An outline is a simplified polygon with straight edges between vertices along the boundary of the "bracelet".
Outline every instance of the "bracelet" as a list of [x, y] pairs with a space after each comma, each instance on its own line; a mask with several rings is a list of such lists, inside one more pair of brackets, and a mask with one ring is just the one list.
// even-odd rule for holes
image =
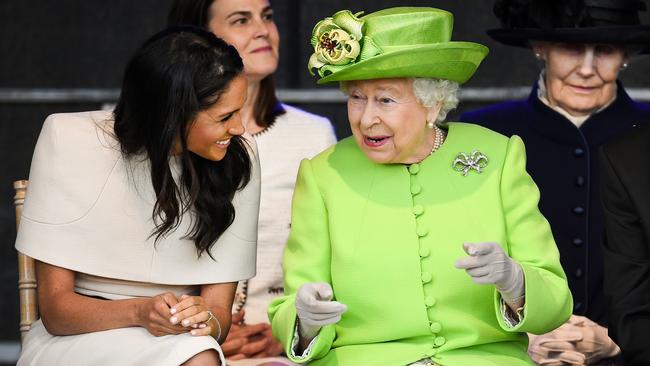
[[221, 326], [219, 321], [217, 317], [216, 318], [212, 312], [213, 311], [207, 310], [208, 315], [209, 313], [209, 318], [203, 323], [208, 324], [211, 320], [215, 320], [215, 321], [217, 325], [218, 332], [217, 336], [213, 337], [216, 339], [219, 339], [221, 335]]

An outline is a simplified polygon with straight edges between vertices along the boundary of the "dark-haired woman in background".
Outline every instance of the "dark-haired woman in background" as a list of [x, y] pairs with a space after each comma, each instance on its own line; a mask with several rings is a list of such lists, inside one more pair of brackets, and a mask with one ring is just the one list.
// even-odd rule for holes
[[528, 350], [534, 361], [541, 365], [590, 364], [618, 355], [619, 349], [607, 334], [607, 314], [603, 292], [603, 257], [600, 244], [603, 228], [603, 213], [599, 198], [599, 171], [597, 150], [605, 142], [630, 130], [634, 126], [650, 120], [650, 106], [634, 102], [617, 79], [620, 71], [628, 67], [631, 56], [649, 50], [642, 47], [650, 42], [650, 26], [640, 25], [638, 12], [645, 9], [645, 3], [635, 0], [551, 1], [546, 0], [498, 0], [494, 10], [504, 28], [487, 31], [492, 38], [507, 45], [531, 48], [544, 67], [527, 100], [503, 103], [462, 115], [460, 120], [477, 123], [508, 136], [518, 135], [525, 141], [528, 156], [527, 167], [541, 191], [540, 209], [551, 224], [574, 300], [574, 314], [568, 322], [553, 332], [534, 338]]
[[237, 281], [253, 277], [259, 195], [259, 175], [257, 159], [240, 135], [244, 132], [240, 115], [247, 91], [242, 62], [235, 49], [204, 30], [185, 27], [166, 30], [149, 39], [137, 52], [126, 68], [121, 95], [114, 113], [101, 111], [50, 115], [45, 122], [36, 147], [30, 173], [30, 185], [15, 248], [36, 259], [40, 317], [24, 339], [19, 365], [223, 365], [225, 361], [218, 343], [224, 340], [231, 323], [230, 313]]
[[[273, 17], [273, 10], [268, 0], [174, 0], [169, 16], [170, 24], [189, 24], [206, 28], [236, 47], [245, 65], [244, 72], [249, 82], [248, 97], [242, 111], [242, 120], [247, 132], [252, 134], [258, 146], [261, 168], [261, 192], [258, 243], [257, 272], [256, 277], [241, 284], [236, 296], [232, 329], [223, 347], [230, 364], [243, 365], [271, 361], [270, 357], [280, 355], [283, 347], [272, 335], [266, 311], [271, 299], [283, 294], [283, 281], [281, 263], [282, 251], [289, 235], [291, 210], [291, 199], [300, 162], [303, 158], [311, 158], [337, 141], [330, 122], [326, 119], [278, 102], [275, 93], [273, 74], [277, 69], [279, 57], [279, 36]], [[255, 358], [249, 361], [236, 361], [245, 358]]]

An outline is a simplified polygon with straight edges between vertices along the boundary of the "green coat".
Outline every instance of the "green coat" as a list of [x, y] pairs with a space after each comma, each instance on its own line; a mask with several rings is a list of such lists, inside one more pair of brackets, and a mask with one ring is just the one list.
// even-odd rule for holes
[[[295, 292], [305, 282], [331, 283], [336, 300], [349, 306], [339, 323], [322, 328], [308, 357], [295, 362], [311, 361], [310, 365], [370, 366], [375, 365], [406, 365], [428, 356], [443, 366], [493, 365], [508, 366], [532, 364], [526, 353], [528, 332], [539, 334], [552, 330], [567, 320], [571, 314], [572, 299], [548, 223], [538, 210], [539, 191], [525, 169], [525, 149], [520, 137], [508, 138], [479, 126], [460, 123], [450, 123], [448, 138], [440, 149], [420, 163], [409, 166], [397, 164], [384, 165], [371, 162], [349, 137], [312, 159], [302, 161], [293, 200], [292, 227], [284, 256], [285, 294], [271, 303], [269, 313], [275, 336], [282, 341], [288, 354], [293, 340], [296, 319]], [[524, 268], [526, 300], [522, 321], [512, 329], [503, 320], [499, 294], [492, 285], [476, 285], [465, 271], [454, 268], [454, 261], [465, 256], [462, 243], [495, 241]], [[452, 162], [459, 152], [470, 153], [477, 149], [489, 158], [489, 163], [481, 174], [471, 170], [466, 177], [452, 168]]]

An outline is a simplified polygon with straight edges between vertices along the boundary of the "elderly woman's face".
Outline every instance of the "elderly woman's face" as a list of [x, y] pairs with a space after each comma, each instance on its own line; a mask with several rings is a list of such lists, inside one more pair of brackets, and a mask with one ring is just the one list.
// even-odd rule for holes
[[423, 106], [417, 99], [413, 91], [411, 79], [402, 78], [398, 79], [382, 79], [348, 82], [346, 86], [348, 97], [348, 115], [353, 135], [358, 145], [370, 160], [379, 163], [412, 163], [420, 161], [428, 156], [432, 147], [433, 133], [426, 125], [427, 120], [435, 121], [440, 109], [441, 103], [435, 107], [429, 108]]
[[577, 116], [583, 116], [593, 113], [607, 104], [614, 98], [616, 90], [616, 81], [619, 72], [626, 59], [625, 50], [612, 44], [549, 43], [545, 42], [533, 45], [533, 49], [546, 64], [545, 72], [547, 95], [549, 102], [562, 108], [572, 115]]
[[279, 34], [273, 18], [273, 11], [268, 0], [216, 0], [211, 4], [208, 28], [219, 37], [236, 48], [244, 63], [246, 76], [252, 79], [260, 80], [274, 72], [277, 68], [279, 56]]

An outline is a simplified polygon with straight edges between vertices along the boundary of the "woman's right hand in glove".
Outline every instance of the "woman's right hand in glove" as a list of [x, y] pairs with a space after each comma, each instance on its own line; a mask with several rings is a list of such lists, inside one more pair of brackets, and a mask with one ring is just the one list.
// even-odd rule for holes
[[298, 330], [302, 341], [310, 342], [318, 333], [323, 326], [336, 323], [341, 319], [341, 315], [347, 310], [347, 306], [337, 301], [332, 301], [333, 295], [333, 291], [330, 285], [326, 283], [304, 283], [298, 290], [296, 294], [295, 304], [299, 325]]

